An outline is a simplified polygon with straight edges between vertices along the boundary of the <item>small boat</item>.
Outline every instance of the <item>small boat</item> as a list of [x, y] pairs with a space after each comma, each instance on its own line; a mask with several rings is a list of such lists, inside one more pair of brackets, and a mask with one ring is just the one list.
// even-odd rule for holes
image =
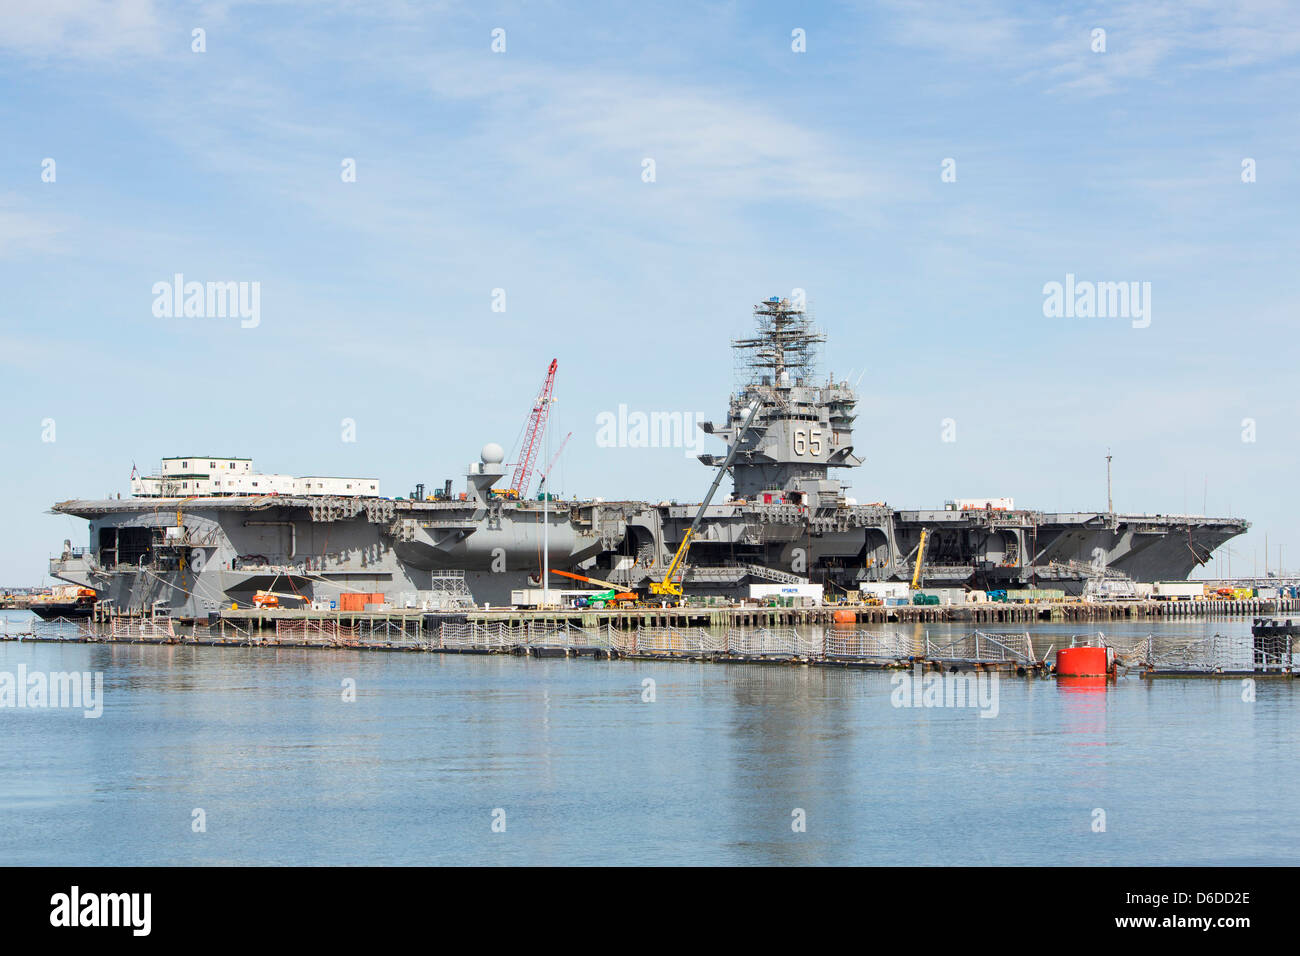
[[30, 600], [29, 609], [44, 621], [62, 617], [69, 618], [79, 618], [90, 617], [93, 613], [97, 597], [95, 590], [74, 585], [66, 585], [53, 588], [48, 592], [36, 595]]

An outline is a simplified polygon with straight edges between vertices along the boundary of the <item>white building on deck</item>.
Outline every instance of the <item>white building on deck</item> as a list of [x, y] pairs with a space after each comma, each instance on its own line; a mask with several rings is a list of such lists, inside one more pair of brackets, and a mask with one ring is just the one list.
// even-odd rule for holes
[[158, 476], [131, 476], [131, 493], [137, 497], [193, 497], [279, 495], [296, 496], [337, 496], [380, 497], [379, 479], [327, 476], [309, 476], [299, 477], [283, 474], [263, 474], [253, 470], [252, 459], [200, 456], [162, 458]]

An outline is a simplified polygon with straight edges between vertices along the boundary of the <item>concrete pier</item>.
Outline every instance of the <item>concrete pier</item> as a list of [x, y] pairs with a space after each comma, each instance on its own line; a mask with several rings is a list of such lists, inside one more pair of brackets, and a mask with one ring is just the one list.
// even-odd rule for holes
[[363, 612], [257, 608], [219, 611], [219, 619], [260, 629], [275, 628], [277, 620], [335, 621], [348, 626], [368, 621], [406, 621], [452, 618], [472, 623], [545, 623], [589, 628], [607, 626], [629, 631], [638, 627], [766, 628], [842, 624], [846, 626], [903, 623], [1012, 624], [1039, 621], [1098, 622], [1206, 616], [1222, 617], [1300, 613], [1300, 599], [1202, 600], [1107, 602], [1059, 602], [1036, 604], [989, 603], [931, 606], [827, 605], [803, 608], [766, 606], [633, 608], [600, 610], [567, 608], [542, 610], [484, 609], [434, 613], [415, 609]]

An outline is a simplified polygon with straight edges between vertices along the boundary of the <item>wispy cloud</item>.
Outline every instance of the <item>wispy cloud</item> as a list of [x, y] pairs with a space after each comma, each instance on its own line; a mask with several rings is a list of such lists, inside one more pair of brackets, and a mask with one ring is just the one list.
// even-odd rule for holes
[[[31, 204], [12, 193], [0, 194], [0, 258], [22, 258], [52, 253], [56, 247], [55, 240], [63, 228], [47, 215], [42, 215], [31, 210]], [[35, 181], [40, 171], [33, 166], [32, 176]]]
[[[1287, 65], [1284, 61], [1300, 52], [1300, 14], [1293, 4], [1272, 0], [1220, 3], [1209, 0], [1143, 0], [1085, 6], [1062, 13], [1056, 7], [1040, 11], [1013, 3], [950, 3], [943, 0], [885, 0], [887, 30], [899, 44], [931, 51], [955, 61], [975, 62], [1028, 82], [1041, 82], [1049, 91], [1099, 95], [1130, 89], [1134, 81], [1157, 79], [1173, 82], [1173, 73]], [[1091, 32], [1096, 29], [1106, 30], [1106, 53], [1093, 52]]]
[[126, 54], [152, 54], [161, 51], [164, 43], [159, 12], [153, 0], [40, 0], [36, 4], [17, 0], [0, 0], [0, 48], [40, 58], [84, 58], [98, 60]]

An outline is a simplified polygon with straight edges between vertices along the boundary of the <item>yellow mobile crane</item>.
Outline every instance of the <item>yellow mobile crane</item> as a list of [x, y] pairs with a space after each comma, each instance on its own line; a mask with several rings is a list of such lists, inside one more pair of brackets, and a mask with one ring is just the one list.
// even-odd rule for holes
[[919, 590], [927, 540], [929, 534], [928, 529], [923, 528], [921, 532], [917, 552], [914, 574], [911, 584], [911, 591]]
[[682, 583], [673, 580], [679, 568], [683, 566], [693, 538], [706, 510], [737, 453], [761, 404], [757, 398], [751, 405], [742, 425], [738, 431], [729, 451], [706, 494], [669, 565], [662, 581], [650, 583], [650, 592], [655, 595], [681, 597], [683, 593]]

